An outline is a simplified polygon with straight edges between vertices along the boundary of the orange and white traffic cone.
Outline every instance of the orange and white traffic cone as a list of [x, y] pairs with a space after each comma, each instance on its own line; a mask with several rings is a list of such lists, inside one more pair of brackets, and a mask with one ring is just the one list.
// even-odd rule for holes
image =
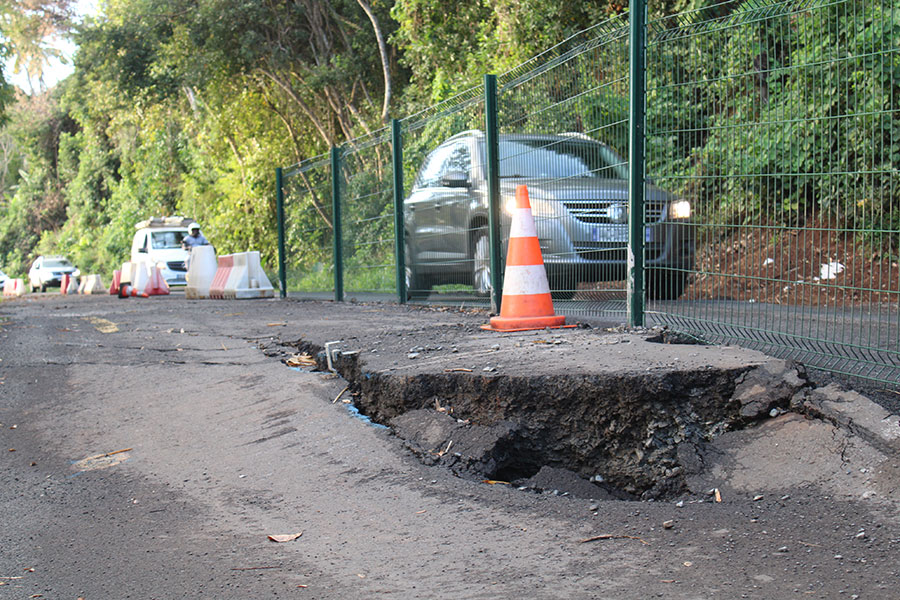
[[573, 327], [565, 325], [565, 316], [555, 314], [526, 185], [519, 185], [516, 190], [516, 208], [512, 216], [500, 316], [491, 318], [489, 325], [483, 325], [484, 329], [499, 331], [517, 331], [550, 328]]

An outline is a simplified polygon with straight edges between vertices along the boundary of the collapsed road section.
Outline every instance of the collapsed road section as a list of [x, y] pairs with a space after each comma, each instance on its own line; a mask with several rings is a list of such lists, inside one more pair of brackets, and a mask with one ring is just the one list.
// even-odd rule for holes
[[585, 328], [564, 332], [539, 331], [497, 335], [482, 332], [464, 322], [331, 342], [327, 354], [323, 345], [303, 339], [271, 344], [268, 354], [306, 353], [315, 358], [319, 369], [333, 369], [347, 380], [355, 407], [375, 422], [388, 426], [427, 464], [445, 466], [461, 477], [497, 480], [535, 489], [568, 477], [566, 489], [574, 495], [600, 499], [607, 497], [651, 499], [670, 497], [686, 492], [686, 479], [703, 459], [703, 446], [720, 435], [781, 413], [807, 384], [802, 367], [741, 348], [664, 343], [658, 332], [633, 333]]

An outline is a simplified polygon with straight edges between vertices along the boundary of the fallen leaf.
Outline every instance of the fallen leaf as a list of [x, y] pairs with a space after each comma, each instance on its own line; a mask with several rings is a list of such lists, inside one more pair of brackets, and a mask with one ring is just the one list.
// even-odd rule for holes
[[287, 534], [269, 535], [268, 537], [269, 541], [281, 543], [293, 541], [302, 536], [302, 531], [294, 534]]
[[308, 588], [308, 585], [305, 585], [301, 584], [296, 586], [299, 588]]
[[366, 576], [367, 575], [361, 573], [356, 575], [360, 578], [365, 578]]
[[280, 327], [285, 326], [288, 324], [285, 322], [274, 322], [272, 323], [267, 323], [268, 328], [269, 327]]
[[714, 493], [715, 498], [715, 502], [719, 503], [722, 502], [722, 497], [720, 492], [718, 488], [715, 488]]
[[309, 366], [317, 366], [316, 359], [307, 353], [302, 354], [295, 354], [288, 358], [285, 364], [290, 367]]
[[499, 484], [510, 485], [510, 483], [505, 481], [493, 480], [485, 480], [482, 482], [491, 485]]

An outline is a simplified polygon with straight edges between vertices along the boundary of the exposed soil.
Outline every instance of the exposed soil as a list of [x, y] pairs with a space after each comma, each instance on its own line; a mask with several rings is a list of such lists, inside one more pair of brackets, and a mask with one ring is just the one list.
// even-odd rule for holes
[[889, 303], [897, 304], [900, 299], [900, 265], [897, 258], [898, 249], [886, 243], [881, 251], [875, 251], [856, 232], [847, 230], [833, 219], [816, 218], [801, 227], [751, 226], [738, 228], [716, 240], [714, 231], [698, 242], [697, 274], [692, 280], [681, 299], [688, 300], [724, 299], [790, 305], [821, 306], [838, 306]]

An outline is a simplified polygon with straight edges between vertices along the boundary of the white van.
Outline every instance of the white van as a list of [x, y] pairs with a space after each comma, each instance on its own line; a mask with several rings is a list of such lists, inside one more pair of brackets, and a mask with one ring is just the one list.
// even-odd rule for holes
[[131, 262], [138, 263], [145, 262], [161, 267], [161, 272], [168, 285], [186, 285], [186, 266], [185, 262], [190, 253], [182, 248], [182, 239], [189, 234], [188, 226], [193, 223], [193, 219], [177, 216], [169, 217], [153, 217], [135, 224], [137, 231], [134, 236], [131, 251]]

